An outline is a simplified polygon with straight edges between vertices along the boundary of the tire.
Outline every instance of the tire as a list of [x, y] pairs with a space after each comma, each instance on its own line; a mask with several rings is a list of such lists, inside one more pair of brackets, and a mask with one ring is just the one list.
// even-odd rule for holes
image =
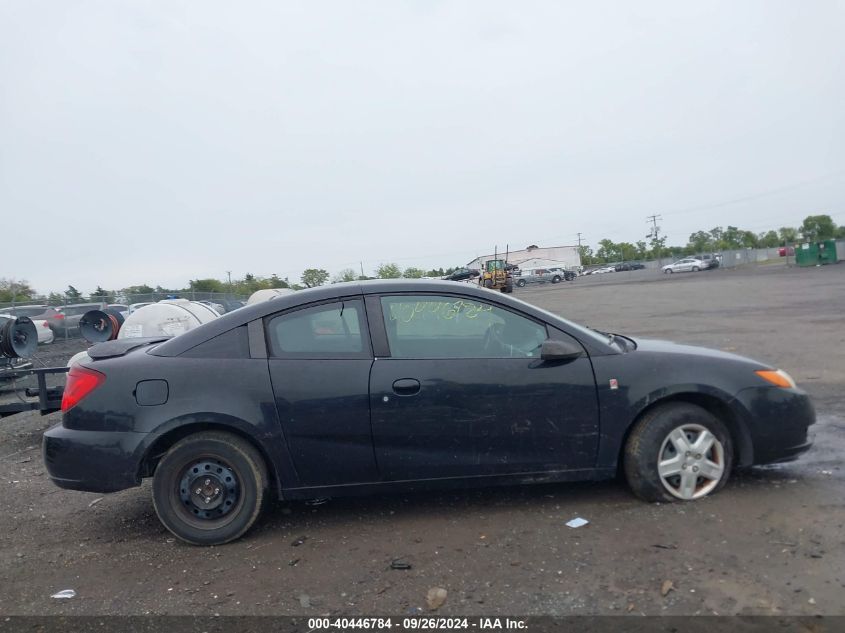
[[554, 284], [556, 284], [560, 282], [561, 281], [561, 277], [556, 275], [556, 276], [553, 277], [551, 281]]
[[523, 287], [526, 285], [526, 281], [523, 279], [519, 279], [516, 283], [517, 286], [519, 287]]
[[672, 269], [667, 269], [663, 271], [665, 272], [663, 273], [667, 274], [671, 274], [673, 273]]
[[483, 286], [486, 288], [490, 289], [493, 287], [493, 283], [492, 279], [485, 279], [483, 282]]
[[[155, 470], [152, 493], [154, 506], [159, 519], [169, 531], [182, 540], [195, 545], [219, 545], [238, 539], [253, 525], [261, 512], [267, 495], [268, 481], [267, 467], [261, 455], [250, 443], [239, 437], [225, 432], [209, 431], [191, 435], [177, 442], [163, 457]], [[210, 504], [202, 500], [205, 493], [211, 496]]]
[[[635, 495], [646, 501], [688, 501], [698, 499], [714, 493], [723, 487], [729, 478], [733, 462], [733, 446], [729, 432], [723, 423], [703, 408], [689, 403], [669, 403], [647, 412], [636, 424], [625, 445], [623, 459], [624, 472], [629, 485]], [[695, 445], [701, 440], [706, 448], [709, 439], [713, 443], [704, 451]]]
[[692, 268], [692, 272], [699, 272], [700, 270], [701, 269], [697, 266], [693, 266]]

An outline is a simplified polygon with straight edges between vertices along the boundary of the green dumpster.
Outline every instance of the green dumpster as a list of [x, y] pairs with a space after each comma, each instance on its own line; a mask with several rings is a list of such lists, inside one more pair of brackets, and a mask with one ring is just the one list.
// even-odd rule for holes
[[797, 265], [802, 267], [836, 263], [838, 261], [835, 240], [827, 240], [819, 242], [809, 242], [799, 245], [795, 250]]

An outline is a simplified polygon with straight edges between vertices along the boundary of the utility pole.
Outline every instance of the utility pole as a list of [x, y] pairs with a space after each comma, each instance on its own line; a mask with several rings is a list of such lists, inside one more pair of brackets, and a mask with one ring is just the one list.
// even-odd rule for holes
[[578, 238], [578, 245], [580, 251], [582, 239], [581, 237], [582, 233], [578, 232], [577, 234]]
[[364, 262], [360, 261], [361, 278], [363, 279], [365, 276], [364, 274], [363, 263]]
[[647, 217], [647, 222], [651, 222], [653, 226], [651, 234], [646, 237], [652, 238], [655, 247], [658, 266], [659, 267], [661, 263], [660, 252], [660, 246], [658, 241], [659, 237], [660, 228], [657, 224], [657, 220], [662, 219], [662, 215], [652, 215]]

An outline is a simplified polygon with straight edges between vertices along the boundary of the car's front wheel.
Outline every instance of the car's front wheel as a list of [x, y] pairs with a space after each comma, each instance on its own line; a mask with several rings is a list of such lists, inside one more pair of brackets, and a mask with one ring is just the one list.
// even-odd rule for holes
[[674, 272], [673, 271], [671, 268], [666, 268], [668, 269], [664, 269], [664, 273], [666, 274], [670, 274]]
[[262, 510], [268, 486], [267, 466], [259, 453], [247, 440], [225, 432], [210, 431], [193, 434], [177, 442], [165, 455], [156, 468], [153, 480], [153, 501], [156, 512], [165, 527], [182, 540], [199, 545], [219, 545], [239, 538], [253, 525]]
[[516, 283], [517, 286], [520, 287], [524, 287], [526, 284], [526, 280], [522, 279], [519, 279]]
[[692, 272], [699, 272], [700, 268], [697, 266], [693, 266], [692, 268]]
[[724, 485], [729, 477], [733, 462], [733, 451], [730, 435], [723, 423], [701, 407], [685, 403], [672, 403], [658, 407], [644, 415], [636, 424], [630, 435], [624, 450], [624, 471], [629, 484], [635, 494], [646, 501], [695, 500], [716, 492]]

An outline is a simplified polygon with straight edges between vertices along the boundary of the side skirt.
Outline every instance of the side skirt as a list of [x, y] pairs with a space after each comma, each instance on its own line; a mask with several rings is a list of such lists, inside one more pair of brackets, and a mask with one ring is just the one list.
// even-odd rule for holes
[[449, 489], [466, 489], [499, 486], [561, 482], [594, 481], [616, 478], [616, 469], [586, 469], [500, 475], [489, 475], [472, 477], [411, 480], [384, 482], [371, 482], [339, 485], [291, 488], [282, 488], [279, 498], [283, 500], [310, 499], [317, 497], [334, 497], [397, 493]]

